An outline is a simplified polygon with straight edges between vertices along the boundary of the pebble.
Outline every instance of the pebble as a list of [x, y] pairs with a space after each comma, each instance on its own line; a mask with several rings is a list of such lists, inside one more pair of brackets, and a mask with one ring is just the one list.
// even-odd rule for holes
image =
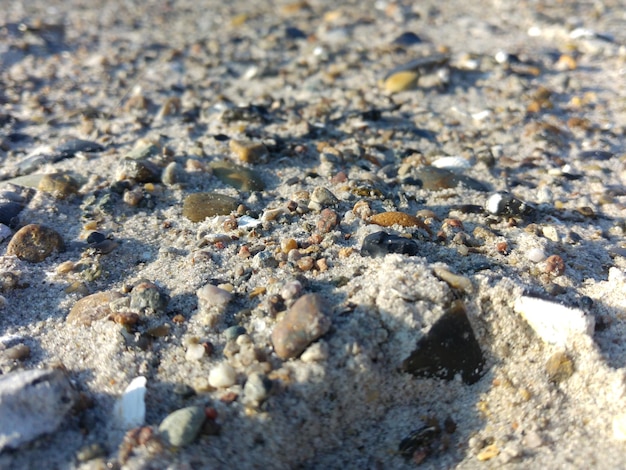
[[457, 174], [447, 169], [430, 166], [424, 166], [419, 168], [412, 173], [416, 179], [420, 181], [422, 189], [433, 190], [439, 190], [453, 188], [460, 185], [479, 191], [487, 191], [488, 189], [484, 184], [468, 176]]
[[183, 204], [183, 216], [193, 222], [199, 222], [204, 220], [208, 217], [213, 217], [219, 215], [228, 215], [237, 210], [239, 203], [235, 198], [217, 193], [195, 193], [186, 197]]
[[329, 330], [332, 321], [326, 313], [327, 307], [321, 297], [315, 294], [306, 294], [298, 299], [277, 324], [271, 334], [271, 339], [276, 355], [283, 360], [297, 357], [313, 342]]
[[564, 260], [560, 256], [556, 255], [550, 255], [546, 260], [545, 268], [545, 272], [554, 276], [559, 276], [564, 274], [566, 268]]
[[163, 170], [161, 174], [161, 180], [164, 185], [168, 186], [172, 186], [176, 184], [182, 180], [183, 171], [180, 165], [176, 162], [170, 162]]
[[517, 217], [522, 217], [531, 215], [534, 211], [534, 207], [506, 192], [499, 192], [489, 197], [486, 203], [485, 207], [488, 212], [494, 215]]
[[199, 343], [193, 343], [188, 345], [186, 350], [185, 357], [186, 361], [197, 361], [201, 359], [205, 356], [206, 350], [203, 344]]
[[72, 324], [85, 326], [89, 326], [95, 321], [108, 317], [111, 313], [111, 309], [109, 305], [111, 302], [122, 297], [118, 292], [110, 291], [105, 291], [92, 294], [82, 298], [75, 303], [67, 317], [66, 322]]
[[153, 163], [147, 160], [139, 160], [125, 157], [118, 165], [115, 176], [117, 181], [132, 180], [139, 183], [160, 182], [161, 172], [159, 167]]
[[216, 388], [226, 388], [231, 386], [236, 383], [236, 373], [233, 367], [227, 363], [225, 362], [219, 364], [212, 369], [209, 374], [208, 381], [209, 385]]
[[447, 156], [443, 157], [439, 157], [430, 164], [434, 167], [446, 169], [457, 173], [462, 172], [470, 168], [471, 166], [470, 162], [466, 159], [462, 157], [458, 156]]
[[53, 174], [47, 174], [43, 175], [38, 185], [37, 189], [51, 194], [58, 199], [63, 199], [78, 192], [79, 184], [71, 175], [64, 173], [55, 173]]
[[226, 290], [210, 284], [207, 284], [196, 291], [199, 307], [202, 310], [216, 309], [220, 312], [223, 312], [233, 296], [231, 293]]
[[323, 187], [316, 187], [311, 194], [309, 203], [308, 208], [312, 210], [320, 210], [325, 207], [338, 204], [339, 202], [338, 198], [329, 190]]
[[247, 333], [245, 328], [243, 327], [238, 325], [234, 325], [224, 330], [224, 336], [227, 341], [233, 341], [237, 339], [238, 337]]
[[595, 322], [593, 317], [585, 314], [582, 310], [565, 306], [558, 303], [531, 296], [523, 295], [515, 301], [514, 308], [528, 323], [543, 341], [563, 347], [567, 346], [573, 337], [580, 335], [593, 335]]
[[420, 73], [416, 71], [400, 71], [390, 75], [383, 81], [382, 86], [384, 90], [390, 93], [395, 93], [414, 89], [417, 85], [420, 77]]
[[548, 375], [549, 382], [552, 383], [559, 384], [570, 378], [574, 372], [574, 367], [573, 360], [565, 352], [557, 352], [550, 357], [546, 363], [545, 369]]
[[246, 406], [259, 407], [268, 397], [273, 385], [272, 381], [264, 375], [259, 373], [252, 373], [247, 379], [243, 389], [243, 396], [242, 401]]
[[464, 383], [470, 385], [477, 382], [482, 376], [485, 362], [484, 357], [467, 316], [463, 303], [459, 301], [454, 301], [446, 313], [434, 323], [426, 335], [419, 339], [416, 348], [404, 362], [402, 366], [403, 370], [419, 377], [438, 378], [448, 380], [452, 380], [459, 372]]
[[473, 286], [471, 280], [467, 277], [459, 275], [453, 273], [447, 269], [442, 267], [434, 267], [433, 272], [436, 277], [450, 285], [452, 287], [463, 291], [469, 294], [473, 292]]
[[327, 233], [333, 230], [337, 226], [338, 222], [338, 215], [333, 209], [326, 208], [321, 211], [320, 216], [318, 220], [316, 225], [317, 229], [320, 233]]
[[53, 432], [60, 426], [68, 412], [72, 409], [78, 396], [64, 372], [58, 369], [36, 369], [8, 373], [0, 376], [0, 415], [2, 422], [0, 429], [0, 452], [6, 448], [16, 448], [25, 443], [33, 440], [41, 435]]
[[141, 426], [144, 424], [146, 411], [145, 400], [146, 386], [147, 380], [144, 376], [140, 376], [133, 379], [126, 388], [123, 393], [116, 402], [113, 409], [113, 418], [118, 427], [125, 430]]
[[105, 150], [103, 146], [95, 142], [79, 139], [73, 139], [59, 145], [54, 149], [58, 156], [57, 159], [62, 159], [74, 157], [79, 152], [91, 153], [96, 152], [101, 152]]
[[422, 43], [422, 39], [417, 35], [412, 32], [408, 31], [401, 34], [392, 41], [392, 44], [398, 46], [403, 47], [407, 47]]
[[130, 309], [135, 312], [142, 313], [153, 313], [157, 315], [161, 315], [165, 313], [170, 299], [168, 295], [163, 292], [160, 288], [153, 283], [148, 281], [144, 281], [136, 285], [131, 292], [130, 297]]
[[257, 163], [267, 158], [268, 154], [268, 150], [263, 143], [244, 140], [233, 140], [235, 139], [229, 141], [229, 149], [243, 162], [252, 164]]
[[429, 227], [419, 218], [402, 212], [391, 211], [377, 214], [374, 215], [369, 218], [369, 222], [384, 227], [390, 227], [394, 225], [399, 225], [405, 227], [418, 227], [426, 230], [430, 233]]
[[538, 263], [546, 259], [546, 255], [543, 249], [535, 247], [528, 250], [526, 254], [527, 259], [532, 262], [537, 263]]
[[254, 171], [243, 166], [226, 161], [224, 161], [211, 163], [210, 167], [217, 178], [224, 183], [242, 191], [262, 191], [265, 189], [265, 185], [260, 176]]
[[206, 418], [205, 409], [199, 406], [192, 406], [177, 410], [167, 416], [161, 423], [158, 428], [159, 432], [166, 442], [172, 446], [177, 447], [185, 446], [193, 442], [199, 433]]
[[43, 261], [54, 252], [64, 251], [65, 247], [62, 237], [54, 230], [45, 226], [37, 224], [29, 224], [17, 231], [12, 238], [7, 247], [7, 255], [14, 255], [21, 259], [29, 262], [36, 263]]
[[365, 236], [361, 249], [361, 256], [381, 257], [391, 253], [404, 254], [414, 257], [418, 252], [418, 244], [414, 240], [381, 231]]
[[30, 347], [25, 344], [21, 343], [1, 351], [3, 357], [9, 360], [21, 361], [29, 357], [31, 352]]
[[17, 217], [24, 207], [21, 203], [9, 201], [2, 201], [0, 204], [0, 223], [9, 226], [15, 226], [15, 222], [17, 221]]

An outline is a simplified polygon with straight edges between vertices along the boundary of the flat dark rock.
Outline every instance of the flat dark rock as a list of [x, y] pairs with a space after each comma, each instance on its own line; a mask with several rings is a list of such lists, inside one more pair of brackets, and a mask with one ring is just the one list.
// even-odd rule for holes
[[415, 256], [418, 251], [418, 244], [413, 240], [381, 231], [365, 236], [361, 250], [361, 256], [381, 257], [391, 253], [404, 254], [411, 256]]

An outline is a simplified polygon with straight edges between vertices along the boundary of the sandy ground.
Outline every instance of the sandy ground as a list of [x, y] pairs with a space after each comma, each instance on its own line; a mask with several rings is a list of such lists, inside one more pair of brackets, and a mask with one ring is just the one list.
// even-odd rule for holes
[[[3, 121], [0, 175], [5, 189], [22, 192], [26, 205], [13, 229], [34, 222], [60, 232], [68, 249], [34, 264], [5, 253], [10, 236], [0, 246], [4, 304], [0, 312], [0, 349], [25, 344], [31, 352], [19, 360], [1, 356], [1, 373], [62, 365], [82, 399], [56, 432], [0, 454], [3, 468], [414, 468], [625, 468], [626, 408], [626, 327], [625, 162], [626, 108], [626, 12], [620, 2], [299, 2], [108, 2], [99, 10], [87, 2], [12, 2], [0, 11], [1, 110]], [[435, 323], [460, 299], [485, 359], [482, 378], [469, 386], [459, 374], [451, 380], [412, 376], [399, 368]], [[147, 377], [145, 425], [155, 430], [168, 413], [192, 404], [211, 408], [220, 433], [205, 432], [182, 449], [172, 449], [155, 437], [128, 446], [112, 415], [113, 406], [132, 378]], [[70, 309], [86, 294], [115, 290], [125, 295], [142, 280], [152, 281], [170, 300], [163, 312], [142, 315], [135, 336], [107, 317], [82, 327], [65, 321]], [[273, 351], [270, 335], [295, 297], [315, 292], [326, 300], [332, 327], [299, 358], [281, 360]], [[596, 324], [591, 334], [575, 333], [552, 345], [513, 308], [524, 292], [582, 312]], [[395, 255], [373, 258], [358, 254], [365, 236], [382, 228], [368, 222], [368, 215], [392, 211], [420, 216], [429, 229], [394, 225], [384, 230], [413, 238], [419, 245], [417, 256]], [[237, 199], [239, 226], [225, 216], [194, 223], [183, 215], [183, 201], [191, 192], [215, 191]], [[174, 161], [175, 179], [145, 183], [126, 179], [120, 161], [147, 138], [159, 149], [148, 158], [160, 171]], [[392, 94], [381, 80], [399, 64], [441, 53], [451, 56], [446, 71], [425, 70], [415, 87]], [[422, 167], [450, 155], [456, 170], [484, 184], [484, 191], [464, 185], [437, 190], [419, 186]], [[230, 160], [254, 171], [264, 190], [239, 190], [219, 179], [211, 163]], [[493, 215], [483, 210], [490, 195], [506, 190], [535, 207], [533, 215]], [[43, 190], [27, 190], [48, 173], [69, 172], [79, 182], [79, 192], [63, 199]], [[196, 290], [209, 283], [233, 292], [226, 308], [208, 312], [199, 307]], [[326, 231], [317, 226], [324, 214], [310, 202], [316, 187], [332, 191], [338, 224]], [[268, 153], [256, 161], [242, 163], [228, 145], [233, 140], [263, 142]], [[253, 373], [262, 373], [273, 384], [262, 404], [246, 402], [245, 384]], [[55, 149], [69, 138], [99, 143], [104, 149], [54, 159]], [[411, 433], [436, 422], [442, 429], [403, 457], [398, 447]], [[208, 385], [209, 373], [225, 361], [236, 370], [236, 383], [225, 389]], [[118, 245], [105, 254], [87, 245], [86, 236], [96, 229]], [[437, 266], [466, 277], [472, 287], [458, 288], [432, 273]], [[213, 352], [193, 361], [186, 352], [196, 343], [211, 343]], [[393, 41], [403, 33], [414, 32], [422, 42], [394, 46]], [[227, 327], [245, 327], [245, 338], [229, 342]], [[289, 238], [298, 243], [293, 255], [280, 251]], [[261, 223], [254, 229], [244, 226], [243, 214]], [[196, 391], [190, 398], [176, 392], [183, 384]], [[100, 449], [89, 458], [80, 453], [94, 444]], [[546, 256], [558, 255], [564, 264], [554, 267]], [[570, 324], [556, 322], [557, 333]], [[554, 307], [546, 304], [547, 323]]]

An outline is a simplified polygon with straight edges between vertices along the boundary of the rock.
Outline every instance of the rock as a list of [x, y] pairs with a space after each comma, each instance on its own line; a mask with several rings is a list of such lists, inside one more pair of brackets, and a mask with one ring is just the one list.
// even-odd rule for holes
[[390, 93], [395, 93], [410, 90], [416, 88], [420, 77], [420, 73], [416, 71], [404, 70], [389, 75], [383, 82], [382, 86], [384, 90]]
[[181, 447], [189, 444], [194, 441], [200, 430], [206, 418], [204, 407], [192, 406], [177, 410], [167, 416], [161, 423], [158, 428], [159, 432], [166, 442], [175, 447]]
[[264, 375], [259, 373], [252, 373], [248, 378], [244, 386], [242, 402], [247, 406], [258, 407], [266, 400], [272, 387], [272, 381]]
[[471, 280], [467, 277], [455, 274], [448, 270], [444, 268], [440, 267], [434, 267], [433, 272], [437, 278], [445, 282], [452, 287], [459, 290], [463, 291], [468, 294], [473, 293], [473, 286]]
[[485, 207], [488, 212], [494, 215], [517, 217], [523, 218], [532, 215], [535, 210], [532, 206], [525, 202], [518, 199], [506, 192], [499, 192], [489, 197]]
[[433, 190], [438, 190], [452, 188], [456, 187], [460, 185], [479, 191], [487, 191], [488, 189], [484, 184], [474, 179], [464, 175], [460, 175], [446, 169], [429, 166], [424, 166], [414, 171], [413, 175], [421, 184], [422, 189]]
[[338, 217], [336, 212], [328, 208], [321, 210], [320, 217], [316, 223], [317, 229], [320, 233], [327, 233], [334, 229], [338, 222]]
[[434, 323], [428, 333], [418, 341], [417, 347], [404, 361], [402, 365], [403, 370], [419, 377], [437, 378], [451, 380], [459, 373], [466, 384], [470, 385], [477, 382], [483, 376], [484, 360], [483, 355], [465, 311], [463, 304], [459, 301], [454, 301], [448, 311], [438, 320]]
[[418, 249], [418, 245], [414, 240], [381, 231], [365, 236], [361, 249], [361, 256], [381, 257], [391, 253], [404, 254], [411, 256], [417, 255]]
[[21, 203], [10, 201], [2, 201], [0, 204], [0, 223], [9, 226], [16, 226], [15, 222], [17, 221], [17, 217], [24, 207]]
[[202, 221], [208, 217], [213, 217], [219, 215], [229, 215], [236, 210], [239, 204], [237, 200], [228, 196], [216, 193], [195, 193], [186, 197], [183, 204], [183, 216], [193, 222], [198, 222]]
[[397, 37], [393, 40], [392, 44], [401, 47], [407, 47], [422, 43], [422, 39], [417, 35], [412, 32], [408, 31], [403, 33], [402, 33]]
[[427, 231], [430, 233], [430, 229], [420, 218], [401, 212], [392, 211], [376, 214], [369, 218], [369, 222], [378, 225], [385, 227], [390, 227], [394, 225], [399, 225], [405, 227], [418, 227]]
[[240, 326], [238, 325], [234, 325], [224, 330], [224, 337], [225, 337], [227, 341], [235, 341], [238, 337], [247, 333], [245, 327]]
[[59, 199], [63, 199], [78, 192], [79, 186], [77, 181], [71, 176], [65, 173], [57, 173], [53, 174], [44, 174], [38, 185], [37, 189], [44, 192], [50, 193], [55, 197]]
[[215, 176], [222, 182], [242, 191], [261, 191], [265, 189], [265, 184], [259, 175], [254, 171], [243, 166], [226, 161], [220, 162], [213, 162], [210, 166]]
[[550, 301], [535, 297], [524, 295], [516, 300], [514, 308], [528, 323], [542, 340], [548, 343], [566, 347], [577, 335], [593, 335], [595, 325], [595, 321], [593, 317], [576, 308], [572, 308]]
[[147, 378], [140, 376], [133, 379], [127, 387], [122, 395], [117, 401], [114, 407], [113, 413], [115, 422], [120, 428], [125, 430], [144, 425], [146, 408], [145, 405], [145, 398]]
[[548, 375], [548, 379], [550, 383], [558, 384], [568, 379], [573, 375], [574, 369], [574, 364], [572, 359], [564, 352], [557, 352], [550, 357], [546, 363], [545, 369]]
[[546, 255], [543, 249], [535, 247], [528, 250], [526, 254], [527, 259], [532, 262], [537, 263], [538, 263], [546, 259]]
[[62, 159], [74, 157], [79, 152], [91, 153], [104, 151], [104, 147], [96, 142], [79, 139], [72, 139], [74, 140], [69, 140], [55, 148], [55, 151], [58, 156], [57, 159]]
[[74, 405], [77, 395], [66, 375], [61, 370], [53, 369], [41, 369], [15, 372], [0, 376], [0, 444], [0, 451], [6, 448], [16, 448], [22, 444], [33, 440], [41, 435], [55, 431], [61, 424], [65, 416]]
[[109, 291], [92, 294], [82, 298], [75, 303], [67, 317], [66, 322], [73, 324], [85, 326], [89, 326], [95, 321], [108, 317], [111, 313], [110, 303], [115, 300], [123, 296], [117, 292]]
[[139, 183], [160, 182], [161, 172], [159, 167], [153, 163], [147, 160], [138, 160], [126, 157], [118, 165], [116, 172], [116, 181], [133, 180]]
[[307, 208], [314, 210], [320, 210], [324, 207], [338, 204], [339, 201], [335, 195], [330, 191], [326, 188], [322, 187], [316, 187], [313, 191], [310, 196], [310, 201]]
[[297, 357], [314, 341], [326, 333], [330, 328], [331, 320], [326, 312], [327, 308], [322, 298], [315, 294], [306, 294], [298, 299], [274, 328], [271, 335], [271, 339], [276, 355], [282, 359], [288, 359]]
[[153, 283], [148, 281], [144, 281], [136, 285], [131, 292], [130, 297], [130, 309], [135, 312], [140, 312], [142, 313], [151, 312], [157, 315], [161, 315], [165, 313], [170, 299], [168, 295], [163, 292], [160, 288]]
[[170, 162], [163, 170], [161, 176], [161, 181], [167, 186], [171, 186], [181, 181], [183, 173], [180, 165], [176, 162]]
[[203, 310], [215, 309], [222, 313], [232, 298], [232, 294], [226, 290], [210, 284], [209, 283], [196, 291], [196, 294], [198, 298], [199, 308]]
[[246, 163], [257, 163], [268, 156], [268, 151], [263, 143], [243, 140], [231, 140], [229, 143], [230, 150], [242, 161]]
[[226, 388], [231, 386], [236, 383], [236, 373], [232, 366], [225, 362], [223, 362], [214, 367], [209, 374], [208, 381], [210, 386], [217, 388]]
[[37, 224], [29, 224], [19, 230], [12, 238], [7, 247], [7, 255], [14, 255], [23, 260], [34, 263], [40, 262], [44, 260], [54, 252], [64, 251], [65, 247], [62, 237], [54, 230], [45, 226]]

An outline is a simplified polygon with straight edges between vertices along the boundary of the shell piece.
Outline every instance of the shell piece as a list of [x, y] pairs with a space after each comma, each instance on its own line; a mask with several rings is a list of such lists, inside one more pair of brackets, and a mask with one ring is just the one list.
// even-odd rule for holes
[[140, 426], [144, 424], [146, 410], [144, 396], [145, 398], [147, 378], [140, 376], [133, 379], [127, 387], [122, 395], [116, 403], [114, 407], [114, 416], [117, 424], [123, 429], [128, 429]]
[[419, 218], [402, 212], [393, 211], [376, 214], [370, 217], [369, 222], [378, 225], [385, 227], [390, 227], [394, 225], [399, 225], [405, 227], [417, 227], [425, 230], [430, 234], [431, 232], [429, 227]]

